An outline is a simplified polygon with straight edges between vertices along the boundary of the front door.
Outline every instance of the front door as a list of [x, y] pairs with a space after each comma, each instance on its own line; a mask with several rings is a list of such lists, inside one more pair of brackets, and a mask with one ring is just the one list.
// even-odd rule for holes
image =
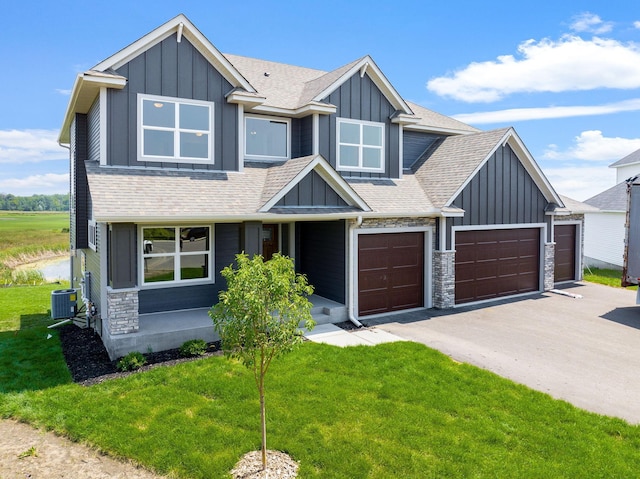
[[272, 259], [273, 254], [279, 251], [279, 245], [278, 240], [279, 232], [277, 224], [263, 224], [262, 235], [262, 239], [263, 243], [262, 248], [263, 252], [262, 255], [265, 261]]

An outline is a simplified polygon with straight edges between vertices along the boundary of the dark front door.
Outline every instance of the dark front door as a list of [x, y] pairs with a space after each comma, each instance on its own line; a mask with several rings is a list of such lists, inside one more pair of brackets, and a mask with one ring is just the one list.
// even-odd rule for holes
[[397, 311], [424, 306], [424, 233], [420, 232], [407, 233], [363, 234], [358, 236], [358, 310], [360, 316]]
[[539, 290], [540, 250], [540, 229], [534, 228], [462, 231], [455, 233], [455, 300], [457, 304], [483, 300]]
[[266, 261], [272, 258], [273, 254], [279, 251], [278, 236], [278, 224], [264, 224], [263, 227], [262, 239], [263, 243], [263, 257], [265, 261]]
[[556, 282], [575, 280], [575, 266], [576, 224], [570, 225], [555, 225], [554, 229], [555, 241], [555, 262], [554, 273]]

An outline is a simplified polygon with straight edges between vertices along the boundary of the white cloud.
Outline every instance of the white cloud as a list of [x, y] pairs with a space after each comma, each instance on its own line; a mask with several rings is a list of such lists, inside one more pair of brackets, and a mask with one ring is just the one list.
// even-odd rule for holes
[[69, 96], [70, 95], [72, 90], [70, 89], [62, 89], [56, 88], [55, 91], [60, 94], [65, 96]]
[[640, 21], [635, 21], [633, 24], [635, 28], [640, 29]]
[[573, 146], [563, 151], [558, 149], [557, 145], [549, 145], [542, 158], [550, 160], [562, 160], [566, 159], [592, 161], [612, 161], [620, 159], [638, 149], [640, 149], [640, 138], [604, 137], [601, 131], [597, 130], [582, 131], [574, 140]]
[[41, 130], [33, 129], [31, 130], [0, 130], [0, 163], [28, 163], [52, 160], [59, 160], [68, 157], [68, 151], [58, 145], [57, 140], [58, 134], [58, 130]]
[[610, 188], [615, 185], [615, 171], [606, 167], [606, 165], [599, 166], [580, 166], [569, 165], [565, 166], [548, 168], [543, 168], [544, 173], [558, 193], [579, 201], [583, 201]]
[[600, 34], [610, 32], [613, 27], [613, 22], [604, 22], [598, 15], [588, 12], [586, 12], [574, 17], [570, 27], [573, 31], [582, 32], [591, 32], [596, 34]]
[[521, 92], [554, 92], [591, 90], [599, 88], [633, 89], [640, 88], [640, 45], [636, 43], [624, 44], [615, 40], [595, 37], [588, 41], [573, 35], [567, 35], [556, 41], [545, 39], [540, 41], [530, 40], [521, 43], [518, 48], [519, 58], [509, 55], [500, 56], [494, 61], [474, 62], [450, 75], [432, 79], [427, 84], [428, 89], [437, 94], [468, 102], [490, 102], [499, 100], [510, 94]]
[[69, 192], [69, 174], [64, 174], [47, 173], [30, 176], [25, 178], [10, 178], [0, 180], [0, 192], [6, 193], [10, 193], [21, 196], [29, 196], [35, 194], [63, 194]]
[[480, 124], [503, 123], [508, 123], [516, 121], [534, 120], [612, 114], [621, 112], [636, 111], [640, 111], [640, 98], [600, 105], [584, 106], [560, 106], [508, 109], [495, 111], [467, 113], [452, 115], [452, 117], [463, 122], [476, 125]]

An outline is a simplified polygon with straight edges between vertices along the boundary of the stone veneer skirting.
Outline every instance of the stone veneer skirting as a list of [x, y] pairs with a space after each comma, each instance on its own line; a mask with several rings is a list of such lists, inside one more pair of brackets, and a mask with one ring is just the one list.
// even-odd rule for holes
[[550, 290], [554, 288], [555, 276], [555, 243], [545, 243], [544, 248], [544, 282], [543, 287], [545, 291]]
[[109, 334], [114, 335], [136, 332], [139, 330], [139, 307], [138, 288], [114, 289], [107, 287], [107, 319], [106, 324]]
[[440, 309], [446, 309], [455, 307], [455, 251], [433, 251], [433, 307]]

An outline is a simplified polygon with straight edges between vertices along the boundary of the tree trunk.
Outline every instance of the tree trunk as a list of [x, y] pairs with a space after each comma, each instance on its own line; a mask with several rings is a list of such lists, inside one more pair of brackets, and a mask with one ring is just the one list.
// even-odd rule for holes
[[264, 371], [261, 366], [260, 377], [260, 383], [259, 388], [260, 402], [261, 422], [262, 444], [262, 465], [264, 471], [267, 465], [266, 450], [267, 450], [266, 443], [266, 423], [265, 402], [264, 379]]

